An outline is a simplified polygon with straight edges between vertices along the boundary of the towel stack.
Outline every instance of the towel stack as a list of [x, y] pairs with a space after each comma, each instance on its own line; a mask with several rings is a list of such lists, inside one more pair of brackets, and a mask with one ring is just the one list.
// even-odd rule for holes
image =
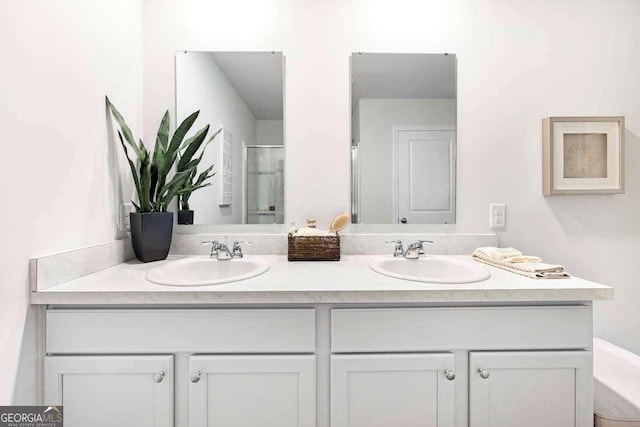
[[525, 256], [519, 251], [513, 248], [482, 247], [475, 250], [472, 255], [475, 260], [496, 267], [518, 274], [532, 278], [558, 279], [571, 277], [565, 270], [563, 266], [551, 264], [542, 263], [541, 258], [533, 256]]

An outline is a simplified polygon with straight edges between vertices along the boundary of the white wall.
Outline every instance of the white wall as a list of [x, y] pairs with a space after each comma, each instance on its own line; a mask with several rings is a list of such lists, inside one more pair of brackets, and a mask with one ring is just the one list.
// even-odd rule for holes
[[257, 135], [256, 140], [257, 145], [284, 145], [284, 128], [282, 120], [257, 120], [257, 127], [256, 131]]
[[195, 210], [194, 219], [195, 224], [235, 224], [242, 223], [242, 143], [249, 145], [256, 144], [256, 120], [247, 106], [209, 53], [205, 52], [177, 52], [176, 57], [176, 70], [179, 70], [179, 77], [176, 81], [177, 101], [177, 117], [179, 122], [195, 111], [200, 110], [200, 114], [191, 133], [209, 124], [211, 136], [222, 125], [232, 134], [232, 160], [233, 176], [231, 205], [219, 206], [219, 187], [222, 176], [222, 160], [219, 155], [219, 145], [222, 140], [221, 135], [207, 147], [199, 169], [201, 171], [213, 163], [216, 174], [211, 180], [212, 185], [194, 192], [189, 201], [191, 209]]
[[360, 222], [367, 224], [395, 223], [393, 202], [392, 173], [392, 126], [454, 126], [456, 118], [456, 101], [452, 99], [379, 99], [361, 98], [359, 102], [359, 118], [357, 130], [359, 134], [360, 178], [361, 201]]
[[[19, 1], [0, 0], [0, 50], [3, 56], [0, 72], [0, 122], [3, 165], [0, 169], [0, 222], [4, 225], [0, 252], [0, 405], [36, 403], [36, 375], [34, 310], [29, 307], [28, 258], [108, 241], [117, 237], [116, 214], [119, 205], [112, 168], [114, 153], [108, 143], [104, 95], [108, 94], [138, 135], [142, 130], [142, 1], [116, 0], [110, 2], [59, 0], [54, 2], [42, 0]], [[131, 189], [125, 180], [125, 197], [129, 198]]]
[[[508, 207], [507, 231], [499, 234], [502, 244], [515, 246], [554, 262], [564, 263], [573, 274], [617, 286], [616, 301], [596, 303], [595, 333], [640, 353], [640, 287], [636, 283], [636, 258], [640, 250], [640, 216], [639, 171], [632, 166], [640, 161], [640, 79], [640, 2], [633, 0], [539, 1], [455, 0], [444, 2], [417, 0], [361, 0], [337, 1], [290, 0], [198, 1], [145, 1], [145, 135], [153, 135], [153, 124], [173, 101], [173, 54], [180, 49], [219, 50], [282, 50], [286, 58], [286, 184], [287, 222], [311, 216], [326, 224], [335, 213], [349, 210], [349, 53], [356, 51], [385, 52], [454, 52], [458, 59], [458, 192], [457, 231], [488, 232], [487, 209], [491, 202], [505, 202]], [[552, 115], [619, 115], [627, 116], [627, 194], [611, 196], [560, 196], [544, 198], [541, 194], [541, 118]], [[211, 16], [225, 16], [212, 25]]]

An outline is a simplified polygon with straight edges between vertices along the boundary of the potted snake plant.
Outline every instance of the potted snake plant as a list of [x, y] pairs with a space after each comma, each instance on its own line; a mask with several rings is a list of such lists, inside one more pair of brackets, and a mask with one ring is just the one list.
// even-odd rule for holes
[[[183, 189], [178, 196], [178, 202], [179, 206], [177, 224], [194, 224], [194, 211], [190, 209], [189, 200], [193, 192], [198, 189], [211, 185], [211, 182], [207, 181], [215, 175], [213, 171], [214, 165], [211, 165], [198, 175], [197, 168], [201, 161], [208, 143], [215, 139], [217, 135], [221, 132], [222, 128], [218, 129], [202, 148], [200, 155], [192, 161], [196, 166], [186, 178], [183, 185]], [[179, 158], [176, 167], [176, 173], [184, 172], [190, 163], [187, 159], [189, 158], [185, 150], [185, 155], [179, 154]]]
[[[174, 198], [189, 191], [194, 191], [197, 186], [187, 180], [195, 171], [201, 157], [193, 158], [203, 144], [209, 130], [209, 125], [199, 130], [192, 137], [184, 139], [199, 115], [199, 111], [194, 112], [179, 125], [171, 137], [169, 134], [170, 118], [168, 110], [164, 115], [160, 124], [153, 153], [149, 151], [141, 140], [137, 143], [123, 117], [106, 96], [107, 108], [119, 126], [118, 137], [129, 165], [137, 193], [138, 203], [132, 202], [137, 212], [130, 213], [131, 233], [132, 243], [137, 259], [143, 262], [148, 262], [166, 259], [170, 248], [173, 226], [173, 213], [166, 210]], [[179, 157], [182, 169], [169, 178], [171, 170]], [[129, 155], [129, 148], [135, 155], [136, 163]]]

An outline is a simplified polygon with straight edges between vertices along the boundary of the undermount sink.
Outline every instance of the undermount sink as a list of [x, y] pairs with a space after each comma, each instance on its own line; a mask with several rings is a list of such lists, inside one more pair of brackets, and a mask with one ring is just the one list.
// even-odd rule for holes
[[239, 281], [255, 277], [264, 273], [270, 268], [266, 262], [256, 259], [246, 258], [221, 261], [207, 257], [192, 257], [169, 262], [148, 271], [145, 279], [160, 285], [175, 286], [203, 286], [220, 284]]
[[383, 258], [372, 261], [369, 265], [372, 270], [380, 274], [400, 279], [423, 282], [449, 284], [458, 284], [479, 282], [487, 279], [492, 275], [486, 268], [470, 260], [455, 258], [451, 258], [444, 256], [426, 256], [428, 257], [416, 259], [394, 258]]

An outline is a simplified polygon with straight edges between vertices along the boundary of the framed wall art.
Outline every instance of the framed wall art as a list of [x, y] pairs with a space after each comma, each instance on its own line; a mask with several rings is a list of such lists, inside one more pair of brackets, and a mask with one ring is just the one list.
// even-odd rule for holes
[[543, 119], [543, 195], [570, 194], [587, 194], [624, 193], [624, 116], [613, 117], [550, 117]]

